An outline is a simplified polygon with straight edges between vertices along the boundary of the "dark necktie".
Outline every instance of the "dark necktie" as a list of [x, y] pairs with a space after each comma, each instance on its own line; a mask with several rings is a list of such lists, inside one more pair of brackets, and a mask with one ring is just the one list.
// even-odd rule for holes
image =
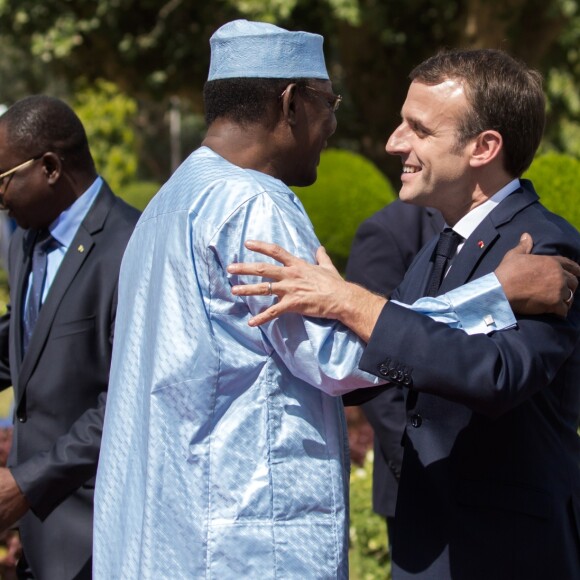
[[427, 296], [435, 296], [437, 295], [442, 282], [450, 260], [455, 254], [462, 237], [450, 228], [445, 228], [441, 233], [435, 251], [434, 265], [429, 284]]
[[37, 236], [33, 250], [32, 257], [32, 283], [25, 308], [23, 320], [23, 350], [25, 353], [29, 344], [31, 336], [39, 314], [46, 275], [47, 259], [47, 255], [50, 250], [55, 247], [57, 242], [50, 234], [48, 230], [40, 230]]

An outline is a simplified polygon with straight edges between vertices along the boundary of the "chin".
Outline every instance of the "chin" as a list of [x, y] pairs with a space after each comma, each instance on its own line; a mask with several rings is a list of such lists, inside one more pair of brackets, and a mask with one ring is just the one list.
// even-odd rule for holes
[[399, 198], [406, 203], [412, 203], [416, 200], [417, 196], [412, 193], [414, 192], [406, 190], [403, 186], [399, 192]]
[[428, 198], [422, 195], [421, 193], [409, 188], [405, 188], [403, 185], [399, 192], [399, 198], [404, 202], [410, 204], [421, 206], [428, 205]]
[[317, 173], [316, 169], [310, 174], [301, 176], [299, 180], [295, 183], [296, 186], [301, 187], [306, 187], [312, 185], [316, 182], [317, 178]]

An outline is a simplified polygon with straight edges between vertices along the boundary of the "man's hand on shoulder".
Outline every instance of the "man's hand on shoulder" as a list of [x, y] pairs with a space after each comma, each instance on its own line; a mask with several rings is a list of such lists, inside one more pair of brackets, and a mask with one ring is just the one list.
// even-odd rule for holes
[[500, 282], [513, 310], [520, 315], [534, 315], [550, 313], [565, 317], [571, 307], [574, 293], [578, 286], [578, 278], [580, 274], [580, 266], [571, 260], [560, 256], [550, 256], [531, 254], [533, 240], [529, 234], [523, 234], [518, 245], [507, 253], [495, 271], [496, 276]]
[[238, 296], [261, 295], [276, 295], [278, 299], [276, 303], [250, 320], [250, 326], [257, 326], [270, 321], [287, 312], [293, 312], [308, 316], [340, 320], [364, 340], [368, 340], [378, 317], [387, 300], [383, 297], [372, 293], [357, 285], [344, 281], [323, 248], [318, 249], [316, 257], [318, 265], [309, 263], [293, 255], [276, 244], [256, 241], [247, 241], [246, 248], [276, 259], [282, 266], [265, 263], [235, 263], [227, 267], [230, 274], [259, 276], [273, 281], [244, 285], [237, 285], [232, 288], [232, 293]]
[[28, 502], [18, 486], [10, 470], [10, 468], [0, 468], [0, 531], [6, 530], [28, 511], [29, 507]]

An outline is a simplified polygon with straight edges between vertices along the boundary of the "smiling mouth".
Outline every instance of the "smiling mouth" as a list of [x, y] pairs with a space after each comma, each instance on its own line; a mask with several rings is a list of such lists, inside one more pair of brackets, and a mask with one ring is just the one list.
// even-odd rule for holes
[[411, 174], [419, 172], [421, 169], [418, 167], [411, 166], [407, 165], [404, 165], [402, 169], [402, 172], [405, 174]]

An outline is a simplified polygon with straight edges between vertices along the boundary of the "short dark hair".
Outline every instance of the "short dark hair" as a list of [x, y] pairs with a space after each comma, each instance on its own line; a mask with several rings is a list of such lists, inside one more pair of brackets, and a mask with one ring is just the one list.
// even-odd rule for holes
[[530, 165], [542, 138], [545, 124], [545, 100], [540, 73], [527, 67], [524, 63], [500, 50], [487, 49], [462, 50], [458, 49], [442, 52], [428, 59], [413, 69], [409, 76], [411, 80], [427, 84], [438, 84], [449, 78], [463, 83], [470, 110], [460, 124], [457, 146], [462, 146], [485, 130], [496, 130], [503, 136], [504, 168], [512, 177], [519, 177]]
[[203, 93], [205, 112], [205, 119], [208, 126], [220, 117], [227, 118], [239, 124], [254, 123], [264, 120], [265, 112], [270, 104], [280, 97], [285, 88], [292, 83], [296, 83], [300, 88], [308, 85], [309, 79], [247, 78], [229, 78], [209, 81], [205, 83]]
[[85, 130], [80, 120], [73, 110], [64, 102], [56, 98], [43, 95], [33, 95], [22, 99], [13, 104], [0, 118], [0, 123], [6, 128], [10, 146], [30, 157], [41, 155], [49, 151], [59, 154], [71, 168], [86, 169], [94, 169], [94, 163], [91, 155]]

